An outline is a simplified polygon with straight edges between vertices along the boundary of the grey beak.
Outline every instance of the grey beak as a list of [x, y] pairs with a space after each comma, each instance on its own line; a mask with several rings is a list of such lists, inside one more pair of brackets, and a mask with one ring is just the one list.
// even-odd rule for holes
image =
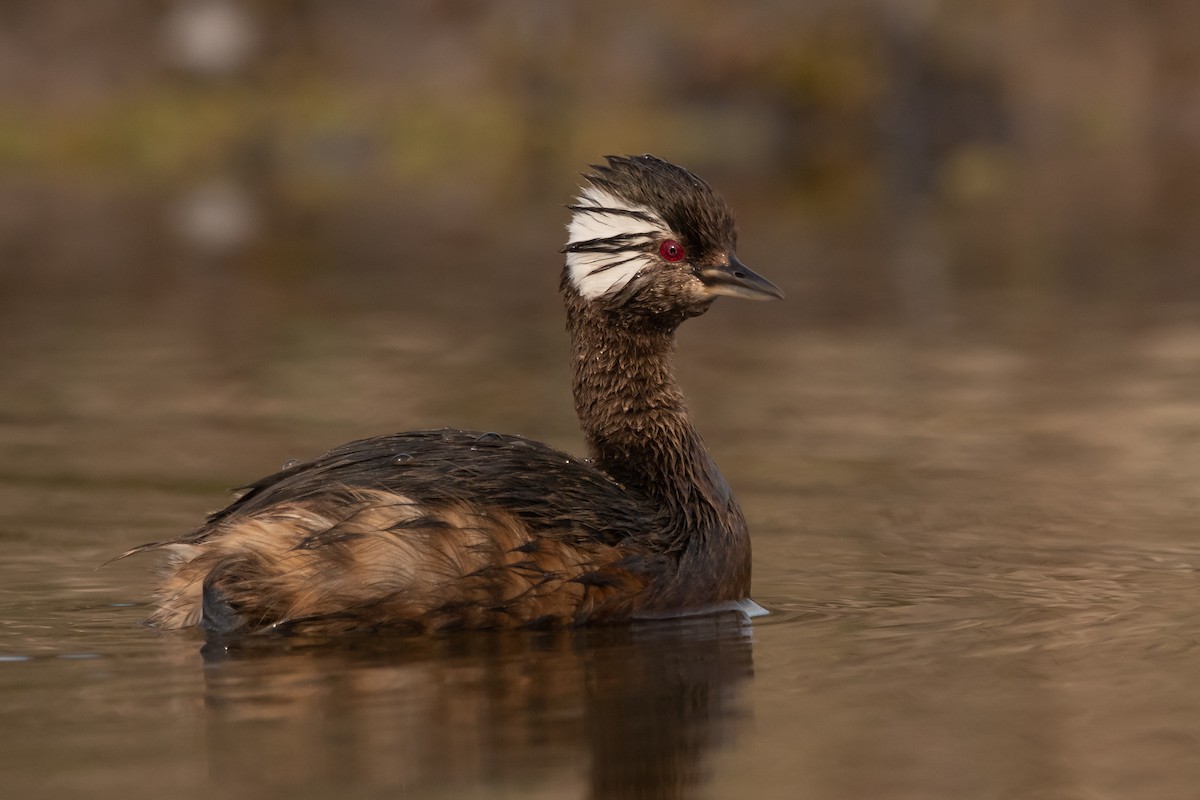
[[770, 281], [754, 272], [739, 261], [736, 256], [731, 254], [726, 264], [696, 268], [696, 274], [710, 294], [728, 296], [754, 300], [772, 300], [785, 298], [782, 290]]

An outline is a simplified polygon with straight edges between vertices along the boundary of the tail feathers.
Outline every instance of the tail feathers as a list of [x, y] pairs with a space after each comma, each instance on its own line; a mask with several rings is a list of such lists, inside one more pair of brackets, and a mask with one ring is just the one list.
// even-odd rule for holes
[[171, 541], [157, 541], [143, 544], [132, 548], [108, 559], [100, 564], [99, 568], [105, 567], [113, 563], [124, 559], [130, 556], [158, 549], [172, 543]]

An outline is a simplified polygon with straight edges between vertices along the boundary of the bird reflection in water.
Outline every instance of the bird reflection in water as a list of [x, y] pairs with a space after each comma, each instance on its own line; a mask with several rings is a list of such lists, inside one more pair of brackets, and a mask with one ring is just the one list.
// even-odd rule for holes
[[209, 762], [214, 783], [230, 788], [303, 786], [309, 789], [394, 789], [455, 794], [519, 787], [524, 795], [543, 790], [556, 797], [686, 797], [708, 775], [707, 760], [715, 747], [730, 740], [745, 707], [740, 691], [753, 673], [751, 626], [741, 614], [731, 613], [617, 627], [468, 633], [439, 637], [344, 637], [333, 640], [267, 636], [209, 643], [204, 650]]

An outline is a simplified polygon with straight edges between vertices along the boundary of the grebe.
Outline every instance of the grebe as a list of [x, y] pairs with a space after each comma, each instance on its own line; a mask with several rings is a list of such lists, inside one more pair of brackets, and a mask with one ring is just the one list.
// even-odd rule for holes
[[779, 300], [781, 290], [737, 261], [734, 216], [710, 185], [679, 166], [647, 156], [610, 157], [593, 171], [571, 209], [561, 283], [571, 340], [574, 401], [591, 457], [587, 461], [519, 436], [447, 429], [393, 434], [352, 442], [311, 461], [293, 464], [244, 488], [244, 494], [189, 534], [128, 551], [165, 550], [170, 554], [151, 621], [164, 628], [198, 627], [225, 635], [272, 629], [326, 633], [357, 629], [406, 628], [420, 631], [606, 622], [672, 614], [748, 600], [751, 570], [749, 537], [743, 513], [691, 422], [671, 365], [676, 329], [685, 319], [704, 313], [718, 295]]

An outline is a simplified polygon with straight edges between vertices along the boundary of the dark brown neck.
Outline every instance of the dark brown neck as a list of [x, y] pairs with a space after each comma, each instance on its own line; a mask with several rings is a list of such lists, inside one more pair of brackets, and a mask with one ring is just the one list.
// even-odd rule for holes
[[[700, 571], [722, 587], [713, 601], [745, 598], [749, 589], [749, 541], [741, 511], [689, 417], [683, 395], [673, 375], [672, 358], [678, 321], [664, 324], [591, 306], [572, 291], [567, 292], [568, 329], [572, 335], [574, 403], [595, 465], [633, 492], [644, 497], [663, 521], [663, 545], [681, 556], [681, 570]], [[695, 585], [697, 577], [681, 575]]]

